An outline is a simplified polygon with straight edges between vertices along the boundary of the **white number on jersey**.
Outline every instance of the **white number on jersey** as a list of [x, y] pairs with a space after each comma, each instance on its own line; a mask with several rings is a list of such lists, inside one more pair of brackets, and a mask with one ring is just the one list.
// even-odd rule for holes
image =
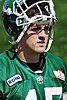
[[62, 87], [49, 87], [51, 88], [47, 87], [49, 88], [44, 88], [45, 92], [46, 100], [52, 100], [52, 96], [55, 95], [59, 95], [61, 99], [62, 97]]
[[36, 92], [35, 89], [31, 89], [31, 91], [30, 89], [25, 100], [37, 100]]
[[[46, 100], [52, 100], [52, 96], [55, 95], [59, 95], [60, 100], [62, 96], [62, 87], [46, 87], [48, 88], [44, 88], [45, 94], [45, 96]], [[31, 91], [30, 89], [25, 100], [37, 100], [36, 92], [35, 89], [31, 89]]]

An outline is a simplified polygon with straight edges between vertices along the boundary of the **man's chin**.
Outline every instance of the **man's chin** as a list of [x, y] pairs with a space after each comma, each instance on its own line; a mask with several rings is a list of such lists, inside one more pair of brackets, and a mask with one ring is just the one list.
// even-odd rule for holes
[[43, 50], [36, 51], [39, 53], [44, 53], [45, 51], [45, 49]]

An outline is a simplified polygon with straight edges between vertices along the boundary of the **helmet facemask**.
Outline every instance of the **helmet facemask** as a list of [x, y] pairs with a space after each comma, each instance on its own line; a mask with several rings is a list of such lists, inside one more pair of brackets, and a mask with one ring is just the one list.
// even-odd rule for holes
[[[22, 31], [20, 31], [20, 34], [16, 37], [18, 38], [14, 38], [15, 42], [18, 43], [21, 39], [23, 36], [25, 32], [31, 23], [36, 24], [42, 24], [49, 25], [51, 28], [53, 24], [56, 20], [55, 13], [55, 12], [53, 8], [54, 5], [53, 4], [52, 0], [41, 0], [43, 1], [39, 0], [30, 0], [32, 1], [26, 0], [21, 1], [23, 0], [16, 0], [12, 2], [14, 3], [13, 4], [12, 8], [8, 7], [7, 9], [3, 8], [3, 11], [7, 13], [7, 15], [10, 15], [8, 16], [12, 15], [16, 16], [15, 23], [19, 31], [19, 26], [21, 28], [22, 26]], [[53, 30], [51, 30], [50, 34], [51, 32], [51, 34], [48, 45], [47, 50], [44, 50], [47, 52], [49, 50], [53, 40]], [[9, 4], [10, 6], [10, 3]]]

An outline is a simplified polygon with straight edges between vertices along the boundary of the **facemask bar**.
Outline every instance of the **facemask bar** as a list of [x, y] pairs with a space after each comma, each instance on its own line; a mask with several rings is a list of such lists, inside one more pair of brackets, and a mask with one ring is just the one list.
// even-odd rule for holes
[[[20, 4], [22, 4], [21, 0], [16, 0], [13, 2], [13, 13], [9, 7], [8, 9], [3, 8], [3, 11], [7, 13], [7, 15], [14, 14], [18, 16], [16, 19], [16, 24], [17, 24], [17, 26], [20, 26], [24, 24], [26, 25], [26, 24], [32, 23], [32, 22], [35, 22], [35, 20], [32, 21], [32, 20], [30, 20], [30, 18], [27, 15], [26, 13], [31, 8], [36, 5], [39, 11], [42, 19], [45, 19], [46, 16], [48, 18], [50, 17], [51, 20], [53, 18], [55, 20], [57, 19], [55, 18], [55, 13], [50, 3], [52, 3], [53, 6], [53, 3], [51, 2], [52, 0], [51, 1], [40, 1], [33, 4], [29, 8], [25, 2], [25, 0], [23, 0], [23, 3], [24, 3], [27, 9], [24, 11]], [[50, 11], [53, 12], [54, 15], [52, 15], [52, 13], [50, 14], [50, 16], [45, 15], [45, 16], [43, 14], [38, 4], [40, 4], [40, 3], [45, 3], [48, 2], [51, 7], [50, 8]], [[17, 9], [15, 8], [16, 5], [17, 4], [18, 7], [20, 8], [21, 11], [21, 14], [17, 12]], [[27, 23], [24, 23], [22, 22], [22, 19], [25, 19], [27, 21]], [[37, 19], [40, 20], [39, 17]], [[17, 3], [15, 4], [15, 3]], [[46, 10], [48, 10], [46, 9]], [[51, 17], [53, 17], [51, 18]], [[20, 3], [21, 2], [21, 3]], [[49, 13], [49, 12], [48, 12]]]
[[[37, 5], [37, 7], [39, 3], [46, 3], [44, 2], [50, 3], [50, 1], [40, 1], [35, 3], [28, 7], [26, 3], [25, 4], [25, 0], [21, 1], [24, 3], [21, 4], [24, 4], [26, 8], [25, 11], [22, 6], [21, 8], [21, 5], [19, 1], [21, 0], [15, 0], [13, 3], [13, 13], [18, 16], [20, 16], [24, 14], [26, 13], [24, 12], [26, 12], [34, 6]], [[18, 13], [16, 9], [15, 2], [20, 9], [21, 11], [21, 13]], [[39, 6], [38, 8], [40, 9]], [[40, 12], [41, 12], [41, 11], [40, 10]]]
[[[21, 26], [26, 25], [33, 23], [33, 24], [36, 23], [37, 24], [41, 22], [41, 24], [45, 24], [47, 21], [47, 16], [45, 15], [40, 16], [42, 15], [35, 15], [35, 16], [29, 19], [29, 21], [25, 21], [23, 24], [23, 20], [27, 20], [23, 18], [25, 17], [23, 16], [21, 16], [16, 18], [16, 22], [17, 26]], [[48, 16], [49, 20], [53, 17], [52, 16]], [[51, 22], [52, 21], [49, 21], [49, 25]]]
[[[49, 0], [44, 1], [40, 1], [35, 3], [28, 7], [26, 3], [25, 4], [25, 0], [23, 0], [23, 2], [20, 1], [22, 0], [15, 0], [13, 3], [13, 10], [12, 12], [11, 8], [8, 7], [7, 9], [4, 7], [3, 6], [3, 11], [7, 13], [7, 15], [14, 14], [17, 16], [24, 16], [26, 19], [27, 20], [29, 21], [30, 18], [27, 16], [26, 12], [34, 6], [36, 5], [38, 8], [40, 12], [41, 16], [43, 15], [41, 10], [39, 6], [38, 5], [38, 4], [43, 3], [48, 3], [49, 4], [51, 13], [53, 18], [56, 20], [55, 13], [55, 12], [52, 6], [53, 6], [53, 4], [52, 0], [48, 1]], [[19, 7], [21, 11], [21, 13], [18, 13], [16, 8], [16, 4], [18, 8]], [[26, 9], [27, 10], [23, 10], [22, 6], [21, 8], [22, 3], [25, 5]], [[48, 16], [47, 15], [47, 17], [48, 17]]]
[[[13, 13], [17, 15], [18, 16], [20, 16], [16, 18], [16, 22], [17, 26], [20, 26], [25, 25], [30, 23], [35, 22], [35, 18], [34, 20], [31, 20], [31, 17], [30, 19], [26, 13], [26, 12], [34, 6], [35, 6], [35, 4], [38, 9], [40, 13], [42, 19], [44, 20], [45, 18], [46, 17], [52, 19], [50, 18], [54, 18], [53, 17], [51, 13], [50, 16], [45, 15], [45, 16], [43, 14], [38, 4], [47, 2], [47, 1], [40, 1], [34, 4], [32, 4], [29, 8], [26, 4], [25, 6], [28, 8], [24, 11], [23, 9], [17, 1], [18, 0], [16, 0], [13, 5], [14, 6], [13, 8]], [[18, 6], [18, 8], [19, 6], [22, 12], [23, 13], [19, 14], [18, 13], [14, 11], [15, 7], [14, 9], [15, 5], [14, 7], [15, 3], [16, 2]], [[22, 23], [22, 19], [25, 19], [27, 23], [23, 22], [25, 23]], [[40, 20], [38, 16], [37, 20]], [[48, 2], [49, 3], [49, 0]], [[55, 20], [56, 20], [56, 19], [55, 18]]]
[[48, 42], [47, 48], [46, 48], [45, 52], [49, 51], [50, 48], [52, 44], [54, 35], [54, 31], [53, 26], [52, 26], [50, 34], [50, 38]]

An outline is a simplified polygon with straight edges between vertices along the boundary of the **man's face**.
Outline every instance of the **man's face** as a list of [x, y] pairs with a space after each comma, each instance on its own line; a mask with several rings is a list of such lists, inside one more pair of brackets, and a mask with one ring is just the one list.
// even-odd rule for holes
[[49, 26], [47, 25], [39, 25], [34, 24], [30, 25], [30, 26], [23, 37], [22, 42], [24, 43], [25, 49], [29, 50], [30, 53], [31, 51], [31, 50], [35, 52], [40, 53], [44, 52], [47, 44], [49, 32]]

